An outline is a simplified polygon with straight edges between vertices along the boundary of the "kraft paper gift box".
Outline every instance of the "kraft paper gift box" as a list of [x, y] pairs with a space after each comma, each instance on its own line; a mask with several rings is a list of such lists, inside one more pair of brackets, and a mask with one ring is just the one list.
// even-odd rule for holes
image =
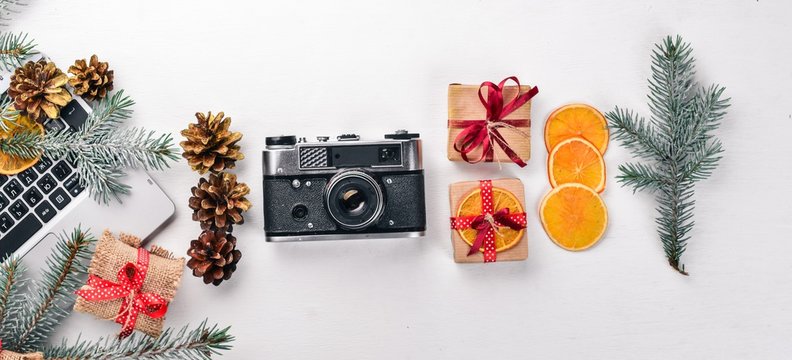
[[[499, 261], [525, 260], [528, 255], [527, 235], [525, 230], [526, 220], [523, 184], [518, 178], [458, 182], [450, 185], [449, 192], [451, 215], [451, 237], [455, 263], [475, 263]], [[471, 228], [471, 222], [476, 221], [474, 217], [487, 215], [486, 213], [496, 214], [501, 211], [502, 218], [508, 218], [521, 227], [519, 231], [518, 240], [514, 245], [504, 251], [496, 251], [487, 248], [486, 242], [482, 244], [481, 251], [476, 251], [470, 255], [471, 245], [464, 240], [460, 232], [464, 230], [472, 237]], [[466, 213], [461, 213], [460, 205], [466, 201], [474, 206], [468, 209]], [[506, 216], [503, 204], [518, 202], [509, 207], [509, 212]], [[505, 230], [507, 225], [497, 222], [498, 228], [491, 231]], [[495, 215], [496, 221], [499, 215]], [[491, 201], [487, 202], [488, 197]]]

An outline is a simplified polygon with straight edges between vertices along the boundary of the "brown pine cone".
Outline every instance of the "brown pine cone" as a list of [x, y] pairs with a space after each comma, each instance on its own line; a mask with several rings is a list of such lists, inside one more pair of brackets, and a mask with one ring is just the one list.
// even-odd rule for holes
[[203, 281], [207, 284], [211, 283], [217, 287], [222, 281], [230, 279], [237, 266], [237, 264], [241, 258], [241, 252], [236, 249], [236, 238], [232, 235], [226, 233], [223, 229], [215, 231], [206, 230], [201, 233], [197, 240], [192, 240], [188, 249], [187, 254], [190, 258], [187, 263], [188, 267], [193, 270], [193, 275], [197, 277], [203, 277]]
[[216, 116], [209, 112], [208, 114], [196, 113], [197, 123], [190, 123], [187, 129], [180, 131], [187, 140], [180, 143], [184, 151], [182, 155], [188, 162], [192, 169], [203, 175], [208, 171], [215, 173], [235, 167], [235, 161], [244, 159], [244, 155], [240, 151], [238, 143], [242, 137], [242, 133], [229, 131], [232, 118], [224, 118], [224, 112], [219, 112]]
[[108, 92], [113, 90], [113, 84], [114, 74], [113, 70], [109, 70], [108, 62], [99, 62], [97, 55], [92, 55], [88, 64], [85, 59], [76, 60], [74, 65], [69, 67], [68, 72], [74, 75], [67, 81], [74, 89], [75, 94], [82, 96], [87, 100], [91, 101], [105, 98]]
[[72, 95], [64, 88], [69, 78], [52, 63], [42, 59], [37, 62], [30, 61], [15, 70], [11, 77], [8, 92], [9, 97], [14, 100], [14, 108], [41, 124], [48, 118], [59, 118], [61, 108], [66, 105], [72, 100]]
[[219, 173], [218, 175], [210, 174], [208, 179], [200, 178], [198, 185], [192, 188], [192, 196], [189, 200], [189, 207], [194, 210], [193, 221], [201, 221], [203, 229], [224, 229], [232, 224], [244, 224], [242, 213], [250, 208], [251, 202], [244, 197], [251, 191], [245, 183], [237, 183], [236, 175], [229, 173]]

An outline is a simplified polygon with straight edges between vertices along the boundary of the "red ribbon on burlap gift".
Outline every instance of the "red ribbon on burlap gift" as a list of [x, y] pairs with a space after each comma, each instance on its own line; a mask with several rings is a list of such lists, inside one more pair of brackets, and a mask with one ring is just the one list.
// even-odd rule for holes
[[[530, 119], [503, 119], [508, 115], [525, 104], [539, 92], [538, 87], [533, 87], [525, 93], [520, 93], [520, 83], [516, 76], [506, 77], [498, 85], [488, 81], [481, 83], [478, 92], [479, 99], [486, 110], [486, 119], [480, 120], [449, 120], [447, 125], [451, 128], [465, 128], [454, 140], [454, 149], [459, 152], [463, 160], [469, 163], [477, 163], [481, 161], [489, 162], [493, 160], [495, 144], [501, 147], [510, 159], [521, 167], [527, 165], [510, 146], [498, 129], [503, 128], [512, 129], [529, 139], [528, 134], [517, 128], [530, 126]], [[509, 81], [516, 82], [518, 91], [512, 100], [504, 104], [503, 91], [505, 84]], [[475, 159], [470, 159], [469, 155], [477, 149], [481, 146], [481, 155]], [[482, 93], [482, 89], [487, 89], [487, 98], [485, 99]]]
[[115, 321], [123, 326], [118, 338], [122, 339], [132, 334], [138, 315], [142, 313], [153, 318], [163, 317], [167, 311], [168, 302], [158, 294], [141, 292], [142, 288], [149, 266], [149, 251], [139, 247], [138, 251], [137, 264], [129, 262], [118, 271], [117, 283], [90, 274], [86, 288], [76, 291], [77, 295], [89, 301], [102, 301], [123, 298], [119, 313], [115, 317]]
[[510, 213], [509, 208], [503, 208], [495, 211], [493, 201], [492, 180], [481, 180], [479, 185], [482, 205], [482, 212], [480, 215], [470, 216], [451, 217], [451, 229], [458, 230], [471, 228], [477, 230], [477, 236], [470, 248], [468, 255], [469, 256], [483, 249], [484, 262], [495, 262], [497, 258], [496, 251], [495, 236], [499, 227], [508, 227], [515, 230], [525, 229], [526, 225], [526, 213], [522, 212], [518, 213]]

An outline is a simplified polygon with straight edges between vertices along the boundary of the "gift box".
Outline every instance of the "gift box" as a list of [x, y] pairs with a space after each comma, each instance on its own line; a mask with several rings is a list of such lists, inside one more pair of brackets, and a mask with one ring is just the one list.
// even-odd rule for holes
[[458, 263], [476, 263], [502, 261], [525, 260], [528, 255], [527, 237], [525, 231], [526, 219], [523, 184], [518, 178], [458, 182], [450, 185], [451, 232], [454, 260]]
[[88, 283], [76, 292], [78, 296], [74, 309], [81, 312], [92, 314], [101, 319], [113, 320], [123, 326], [119, 337], [123, 338], [131, 334], [132, 330], [137, 330], [154, 337], [159, 336], [162, 331], [164, 319], [168, 304], [173, 300], [180, 283], [185, 262], [184, 258], [176, 258], [167, 250], [154, 246], [149, 251], [142, 248], [140, 238], [122, 233], [117, 240], [110, 231], [105, 231], [99, 240], [88, 271], [89, 276]]
[[39, 352], [23, 354], [7, 350], [0, 350], [0, 360], [44, 360], [43, 353]]
[[[448, 135], [447, 156], [450, 161], [465, 161], [472, 163], [497, 161], [502, 162], [514, 162], [522, 167], [530, 157], [531, 98], [538, 93], [538, 88], [520, 84], [516, 77], [510, 77], [497, 84], [487, 82], [477, 85], [450, 84], [448, 90]], [[505, 86], [509, 81], [513, 81], [517, 85]]]

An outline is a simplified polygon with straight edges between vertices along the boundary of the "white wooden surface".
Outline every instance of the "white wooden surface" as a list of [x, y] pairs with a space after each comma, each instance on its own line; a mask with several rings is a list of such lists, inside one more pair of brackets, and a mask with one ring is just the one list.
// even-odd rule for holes
[[[96, 52], [115, 69], [116, 83], [138, 101], [132, 124], [177, 134], [198, 111], [225, 111], [245, 135], [242, 143], [247, 159], [239, 164], [238, 175], [251, 185], [254, 207], [236, 233], [244, 257], [232, 280], [216, 288], [187, 277], [168, 315], [167, 325], [178, 326], [204, 319], [230, 325], [237, 340], [228, 358], [374, 358], [378, 359], [525, 358], [740, 358], [783, 359], [792, 351], [792, 267], [790, 165], [792, 123], [790, 45], [792, 3], [778, 0], [686, 1], [461, 1], [278, 1], [32, 1], [9, 29], [28, 31], [61, 66]], [[607, 111], [620, 104], [644, 113], [652, 43], [677, 32], [693, 43], [701, 82], [717, 81], [726, 86], [734, 104], [720, 133], [728, 153], [714, 177], [697, 188], [697, 224], [684, 259], [692, 276], [683, 278], [667, 266], [653, 225], [653, 198], [618, 187], [615, 167], [630, 157], [615, 143], [607, 153], [610, 227], [602, 243], [587, 252], [569, 253], [550, 243], [537, 220], [535, 206], [548, 188], [541, 130], [549, 111], [567, 102], [587, 102]], [[373, 139], [398, 127], [418, 131], [424, 139], [429, 231], [424, 239], [275, 244], [265, 243], [262, 230], [260, 153], [267, 135], [290, 133], [308, 137], [354, 131]], [[445, 159], [446, 85], [452, 82], [477, 83], [510, 75], [541, 87], [534, 103], [533, 156], [527, 168], [451, 164]], [[529, 260], [491, 265], [462, 265], [453, 263], [448, 226], [447, 185], [452, 181], [517, 175], [526, 185], [529, 220]], [[171, 171], [153, 175], [179, 205], [175, 220], [154, 241], [181, 254], [198, 231], [185, 204], [197, 176], [181, 162]], [[76, 313], [67, 320], [58, 334], [75, 338], [79, 332], [90, 337], [117, 332], [117, 325]]]

